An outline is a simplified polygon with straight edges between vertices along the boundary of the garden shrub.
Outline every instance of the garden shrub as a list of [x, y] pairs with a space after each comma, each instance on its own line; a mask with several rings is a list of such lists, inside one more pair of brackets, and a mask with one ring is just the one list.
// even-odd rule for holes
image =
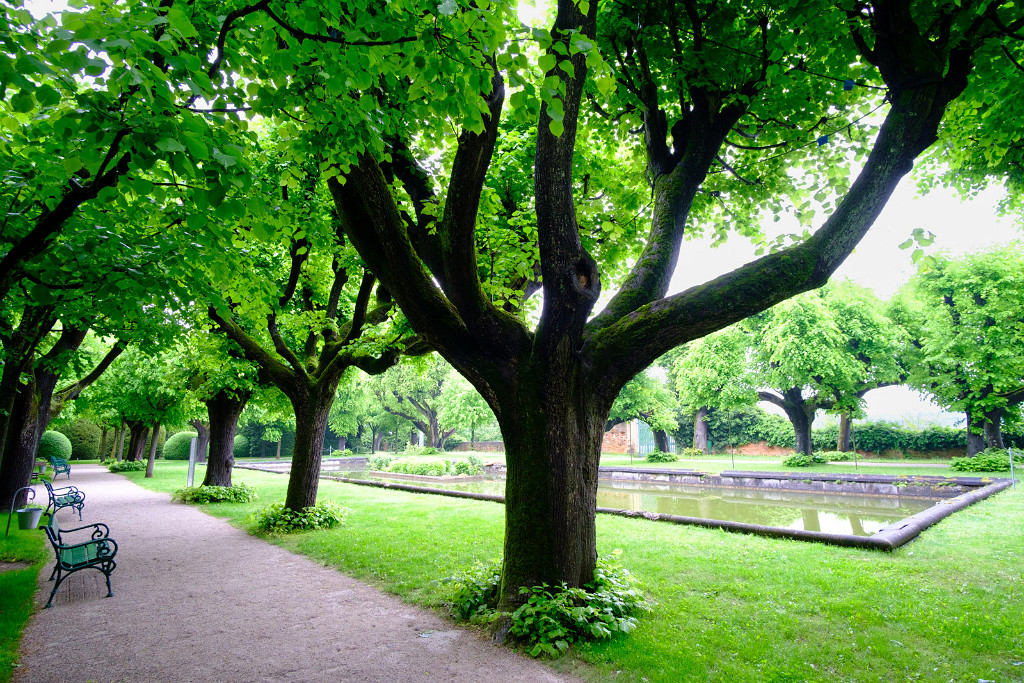
[[812, 455], [808, 455], [800, 453], [794, 453], [782, 461], [782, 464], [787, 467], [807, 467], [816, 464], [824, 464], [828, 461], [820, 454], [816, 453]]
[[672, 453], [668, 453], [658, 450], [656, 450], [649, 453], [645, 456], [645, 462], [658, 463], [674, 462], [678, 460], [677, 456]]
[[423, 448], [420, 453], [420, 455], [436, 455], [440, 453], [440, 449], [435, 447], [429, 446]]
[[94, 423], [87, 420], [80, 419], [60, 427], [55, 430], [65, 435], [70, 442], [72, 447], [70, 459], [75, 460], [86, 460], [99, 459], [99, 450], [102, 434], [102, 430]]
[[685, 457], [693, 458], [697, 458], [706, 457], [707, 454], [701, 449], [691, 447], [687, 447], [682, 450], [681, 454]]
[[147, 466], [147, 462], [142, 460], [132, 461], [125, 460], [120, 462], [115, 461], [108, 464], [107, 466], [109, 471], [115, 473], [131, 471], [141, 471], [145, 470]]
[[637, 580], [617, 562], [621, 551], [616, 550], [610, 555], [598, 560], [593, 580], [582, 588], [568, 588], [564, 584], [554, 591], [547, 585], [521, 589], [527, 601], [511, 614], [495, 610], [500, 582], [500, 564], [476, 565], [462, 576], [447, 580], [455, 585], [450, 603], [453, 615], [458, 619], [479, 623], [490, 623], [506, 615], [511, 623], [507, 635], [522, 646], [533, 657], [558, 657], [576, 642], [611, 638], [615, 633], [628, 633], [636, 627], [638, 614], [648, 609]]
[[184, 503], [193, 503], [197, 504], [223, 502], [247, 503], [257, 500], [258, 496], [256, 489], [243, 483], [233, 485], [229, 487], [221, 486], [210, 486], [204, 485], [180, 488], [172, 494], [172, 500], [178, 500]]
[[814, 457], [816, 458], [820, 458], [822, 462], [846, 462], [854, 460], [854, 452], [834, 451], [815, 452]]
[[189, 460], [191, 438], [197, 438], [197, 433], [193, 431], [183, 431], [175, 434], [165, 442], [163, 453], [163, 457], [168, 460]]
[[72, 445], [68, 437], [58, 431], [48, 430], [42, 435], [38, 449], [37, 456], [41, 459], [45, 460], [51, 457], [70, 459], [72, 452]]
[[234, 438], [232, 452], [232, 458], [238, 458], [247, 457], [249, 454], [249, 440], [243, 435], [236, 435]]
[[469, 460], [426, 459], [420, 458], [402, 458], [389, 463], [386, 468], [387, 472], [426, 476], [467, 475], [474, 475], [479, 474], [481, 470], [478, 458], [475, 463]]
[[300, 512], [285, 508], [283, 502], [274, 503], [253, 513], [248, 519], [254, 524], [254, 531], [267, 534], [281, 534], [302, 531], [309, 531], [332, 528], [344, 523], [348, 509], [332, 501], [322, 501], [311, 507], [303, 508]]
[[977, 454], [973, 457], [953, 458], [949, 465], [952, 469], [965, 472], [1001, 472], [1010, 470], [1010, 462], [1008, 450], [989, 448]]
[[369, 468], [376, 471], [385, 471], [390, 463], [396, 460], [396, 456], [382, 455], [369, 456], [368, 460]]

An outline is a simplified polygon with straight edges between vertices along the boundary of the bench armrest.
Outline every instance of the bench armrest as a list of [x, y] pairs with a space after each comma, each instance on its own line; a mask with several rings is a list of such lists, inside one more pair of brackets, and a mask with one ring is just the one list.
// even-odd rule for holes
[[[95, 523], [75, 528], [67, 529], [60, 529], [61, 541], [63, 541], [63, 535], [84, 530], [91, 529], [92, 540], [104, 539], [109, 537], [109, 527], [103, 523]], [[93, 541], [87, 541], [77, 545], [79, 545]], [[62, 547], [71, 547], [69, 546], [64, 546], [62, 543]]]
[[113, 538], [106, 537], [101, 537], [74, 544], [55, 544], [56, 551], [63, 551], [86, 547], [94, 545], [97, 546], [97, 557], [112, 557], [116, 555], [117, 551], [117, 545]]
[[84, 499], [84, 493], [75, 486], [66, 486], [68, 487], [56, 488], [52, 489], [55, 496], [66, 495], [81, 495]]

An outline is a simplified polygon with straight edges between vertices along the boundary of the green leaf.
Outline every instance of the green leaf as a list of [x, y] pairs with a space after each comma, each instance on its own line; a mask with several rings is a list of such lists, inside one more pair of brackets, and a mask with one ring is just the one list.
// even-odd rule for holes
[[27, 113], [32, 111], [36, 105], [31, 93], [24, 90], [22, 90], [11, 97], [10, 103], [13, 110], [19, 113]]
[[177, 152], [185, 152], [186, 148], [175, 138], [162, 138], [155, 143], [156, 147], [162, 151], [170, 153]]

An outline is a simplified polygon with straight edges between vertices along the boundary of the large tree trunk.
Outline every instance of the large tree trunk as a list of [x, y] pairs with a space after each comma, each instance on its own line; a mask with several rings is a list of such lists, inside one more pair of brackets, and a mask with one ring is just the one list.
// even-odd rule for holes
[[972, 418], [970, 410], [967, 410], [967, 417], [966, 440], [966, 451], [967, 457], [973, 457], [985, 449], [985, 440], [981, 429], [976, 423], [977, 421]]
[[206, 401], [210, 422], [210, 452], [203, 486], [232, 486], [231, 476], [234, 463], [233, 448], [238, 419], [252, 392], [237, 391], [234, 395], [224, 389]]
[[656, 450], [666, 453], [670, 452], [669, 439], [666, 430], [659, 429], [657, 430], [652, 430], [655, 441]]
[[38, 426], [38, 399], [33, 382], [21, 385], [12, 404], [12, 412], [3, 451], [2, 468], [3, 475], [0, 479], [0, 509], [8, 511], [13, 503], [17, 508], [26, 502], [26, 491], [21, 491], [15, 500], [15, 491], [30, 484], [34, 458], [39, 441]]
[[694, 420], [694, 429], [693, 448], [697, 449], [709, 454], [710, 450], [708, 443], [708, 430], [707, 416], [709, 411], [708, 407], [702, 407], [698, 410]]
[[852, 422], [849, 411], [843, 411], [840, 415], [839, 430], [837, 440], [837, 451], [844, 452], [849, 452], [851, 449], [851, 424]]
[[123, 419], [118, 430], [118, 434], [115, 446], [116, 450], [115, 457], [118, 462], [123, 461], [124, 443], [127, 434], [126, 427], [127, 427], [126, 423]]
[[147, 465], [145, 472], [145, 478], [152, 478], [154, 474], [155, 461], [160, 427], [159, 421], [152, 428], [151, 443], [148, 456]]
[[806, 402], [803, 398], [800, 389], [790, 389], [785, 392], [786, 405], [782, 407], [794, 428], [795, 444], [795, 453], [811, 455], [813, 451], [811, 429], [814, 418], [815, 409], [813, 405]]
[[196, 462], [201, 464], [206, 462], [210, 439], [210, 429], [206, 423], [199, 419], [195, 419], [190, 421], [197, 433], [197, 453]]
[[289, 482], [284, 507], [297, 511], [316, 504], [322, 455], [322, 450], [330, 408], [334, 399], [337, 383], [322, 382], [318, 387], [302, 395], [290, 396], [296, 419], [296, 431]]
[[985, 448], [990, 448], [1005, 449], [1005, 444], [1002, 435], [1001, 426], [1005, 410], [1001, 408], [997, 408], [985, 412], [984, 416], [983, 431], [984, 444]]
[[108, 437], [109, 427], [104, 426], [101, 431], [101, 440], [100, 445], [98, 450], [100, 458], [101, 464], [105, 461], [106, 457], [106, 448]]
[[130, 420], [127, 423], [130, 434], [130, 438], [127, 456], [125, 459], [130, 462], [141, 461], [143, 457], [148, 429], [147, 425], [140, 421]]
[[506, 526], [500, 604], [505, 610], [522, 603], [519, 587], [544, 584], [556, 586], [563, 582], [570, 587], [579, 587], [593, 580], [597, 556], [595, 510], [600, 449], [610, 405], [602, 412], [592, 402], [593, 392], [582, 382], [576, 358], [563, 358], [557, 367], [552, 363], [543, 379], [526, 376], [511, 393], [499, 420], [506, 448], [507, 476], [505, 491]]
[[371, 454], [375, 453], [381, 448], [381, 444], [384, 436], [383, 432], [374, 430], [371, 447]]

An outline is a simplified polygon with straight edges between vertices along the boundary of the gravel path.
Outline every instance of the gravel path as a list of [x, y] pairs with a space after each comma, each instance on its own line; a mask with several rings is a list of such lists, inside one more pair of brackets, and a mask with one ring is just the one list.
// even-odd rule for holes
[[[62, 583], [52, 607], [34, 615], [24, 633], [15, 683], [45, 682], [172, 681], [564, 681], [574, 680], [489, 642], [477, 633], [460, 629], [431, 612], [403, 604], [399, 600], [312, 561], [262, 541], [184, 504], [171, 503], [168, 495], [147, 491], [97, 465], [74, 465], [70, 483], [87, 493], [82, 523], [107, 522], [119, 547], [112, 583], [114, 597], [108, 599], [102, 573], [91, 570], [76, 573]], [[46, 604], [52, 560], [41, 573], [37, 607]], [[63, 527], [79, 526], [77, 516], [65, 509], [59, 513]]]

